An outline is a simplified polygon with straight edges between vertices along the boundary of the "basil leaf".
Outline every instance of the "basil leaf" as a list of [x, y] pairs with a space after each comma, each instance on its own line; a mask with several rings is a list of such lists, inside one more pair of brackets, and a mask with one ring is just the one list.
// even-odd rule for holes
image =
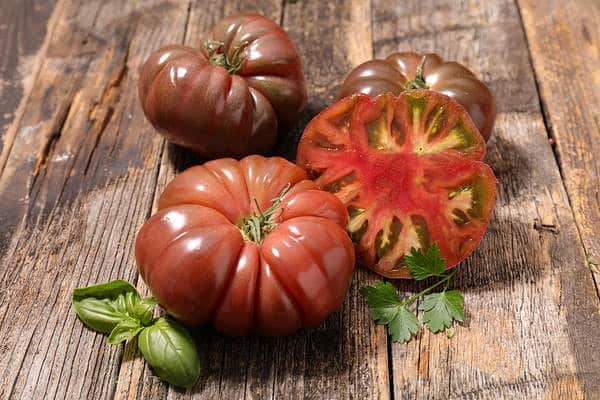
[[107, 283], [94, 285], [88, 287], [75, 289], [73, 295], [73, 301], [79, 301], [86, 298], [109, 299], [115, 299], [119, 294], [134, 293], [139, 298], [136, 288], [128, 282], [123, 280], [115, 280]]
[[127, 318], [127, 315], [115, 309], [110, 300], [101, 300], [93, 297], [91, 298], [86, 298], [82, 300], [73, 302], [73, 306], [77, 315], [86, 326], [96, 331], [103, 333], [111, 333], [114, 328], [123, 320]]
[[200, 377], [201, 365], [193, 338], [185, 328], [171, 319], [161, 317], [156, 320], [154, 324], [143, 329], [138, 338], [138, 348], [148, 363], [160, 378], [176, 386], [183, 387], [192, 387]]
[[156, 299], [153, 297], [149, 297], [144, 299], [137, 302], [129, 314], [134, 318], [138, 319], [142, 325], [146, 326], [150, 325], [153, 319], [154, 310], [157, 303]]
[[129, 319], [137, 305], [141, 301], [138, 293], [134, 286], [127, 282], [122, 280], [116, 280], [111, 282], [75, 289], [73, 296], [73, 306], [77, 314], [84, 324], [90, 328], [102, 333], [111, 333], [116, 326], [123, 320]]
[[127, 318], [118, 323], [115, 327], [111, 332], [108, 338], [109, 345], [110, 344], [116, 345], [124, 341], [128, 341], [137, 335], [144, 327], [136, 320], [131, 318]]
[[120, 294], [113, 300], [113, 304], [116, 309], [121, 312], [132, 316], [133, 311], [137, 304], [141, 301], [138, 292], [125, 292], [127, 293]]

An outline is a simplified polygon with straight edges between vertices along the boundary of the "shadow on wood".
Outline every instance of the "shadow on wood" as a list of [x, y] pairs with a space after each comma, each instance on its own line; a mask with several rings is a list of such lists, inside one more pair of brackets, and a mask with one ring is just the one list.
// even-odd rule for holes
[[[516, 145], [501, 135], [493, 134], [487, 145], [487, 153], [485, 161], [491, 166], [496, 176], [498, 183], [498, 190], [515, 194], [523, 193], [524, 185], [529, 186], [531, 181], [531, 173], [532, 167], [530, 164], [531, 157], [526, 154]], [[536, 149], [530, 149], [532, 153]]]

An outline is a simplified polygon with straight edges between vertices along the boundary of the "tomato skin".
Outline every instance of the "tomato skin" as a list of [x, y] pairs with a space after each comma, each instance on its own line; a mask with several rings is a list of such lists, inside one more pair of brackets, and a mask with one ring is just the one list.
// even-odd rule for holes
[[258, 14], [239, 14], [224, 19], [216, 24], [205, 40], [224, 43], [219, 51], [233, 59], [236, 48], [242, 48], [239, 56], [242, 61], [238, 70], [232, 71], [211, 60], [208, 49], [201, 43], [199, 48], [177, 45], [166, 46], [154, 52], [142, 66], [138, 87], [138, 93], [145, 115], [154, 127], [171, 142], [187, 148], [203, 156], [211, 158], [229, 156], [238, 158], [251, 153], [264, 153], [271, 149], [277, 140], [278, 131], [294, 122], [306, 104], [306, 90], [301, 59], [287, 33], [274, 22]]
[[[142, 226], [136, 240], [136, 258], [141, 276], [164, 309], [185, 324], [195, 326], [210, 323], [226, 335], [239, 336], [254, 333], [266, 335], [287, 335], [302, 327], [317, 327], [327, 316], [340, 307], [351, 282], [355, 261], [353, 244], [344, 230], [348, 220], [345, 207], [333, 194], [318, 190], [302, 169], [283, 159], [276, 157], [249, 156], [239, 161], [231, 159], [219, 159], [186, 170], [169, 183], [159, 201], [159, 211]], [[244, 237], [238, 226], [245, 218], [258, 211], [254, 198], [262, 211], [268, 209], [272, 201], [290, 183], [289, 189], [270, 219], [278, 225], [257, 243]]]
[[413, 247], [424, 248], [437, 243], [448, 267], [454, 266], [474, 251], [485, 233], [495, 203], [496, 179], [490, 167], [482, 161], [485, 155], [485, 142], [463, 107], [448, 97], [429, 90], [412, 90], [403, 92], [398, 97], [388, 94], [372, 98], [363, 94], [357, 94], [344, 98], [320, 113], [306, 127], [298, 145], [297, 164], [302, 166], [322, 189], [335, 194], [347, 207], [350, 214], [348, 230], [355, 244], [358, 262], [387, 277], [394, 278], [411, 278], [403, 260], [404, 255]]
[[447, 62], [437, 55], [432, 53], [422, 54], [411, 52], [396, 52], [382, 60], [378, 59], [368, 61], [354, 68], [345, 79], [339, 92], [338, 99], [356, 93], [363, 93], [373, 97], [385, 93], [390, 93], [397, 95], [406, 90], [405, 86], [407, 82], [415, 78], [417, 68], [425, 56], [423, 75], [428, 89], [437, 91], [452, 98], [465, 108], [481, 134], [486, 141], [491, 137], [496, 114], [496, 106], [495, 99], [489, 88], [466, 67], [456, 62]]

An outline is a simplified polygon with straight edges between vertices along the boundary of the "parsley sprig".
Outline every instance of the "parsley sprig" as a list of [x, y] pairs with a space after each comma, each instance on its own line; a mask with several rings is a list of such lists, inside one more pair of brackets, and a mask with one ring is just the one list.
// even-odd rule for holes
[[[387, 325], [388, 331], [393, 341], [408, 342], [419, 332], [419, 322], [415, 310], [410, 307], [418, 299], [423, 297], [418, 309], [423, 312], [423, 323], [432, 333], [437, 333], [451, 327], [454, 321], [464, 321], [464, 298], [458, 290], [447, 290], [456, 270], [446, 270], [446, 260], [441, 257], [439, 247], [435, 243], [424, 252], [420, 249], [411, 248], [410, 253], [405, 256], [405, 262], [413, 278], [418, 281], [430, 278], [439, 278], [434, 284], [409, 297], [400, 298], [394, 286], [387, 282], [377, 281], [371, 286], [361, 287], [361, 293], [365, 298], [371, 309], [373, 318], [377, 323]], [[441, 292], [431, 293], [434, 289], [443, 286]]]

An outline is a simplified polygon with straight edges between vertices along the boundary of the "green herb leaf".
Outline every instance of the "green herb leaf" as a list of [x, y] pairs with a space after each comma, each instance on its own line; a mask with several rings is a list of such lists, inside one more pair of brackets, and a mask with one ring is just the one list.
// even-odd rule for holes
[[417, 333], [419, 329], [419, 322], [417, 316], [405, 306], [398, 306], [395, 317], [388, 323], [388, 331], [393, 341], [405, 343], [411, 340]]
[[185, 387], [191, 387], [196, 383], [200, 375], [201, 367], [200, 362], [193, 339], [186, 329], [171, 319], [163, 318], [153, 319], [154, 309], [157, 303], [153, 297], [141, 299], [134, 286], [125, 281], [118, 280], [113, 282], [76, 289], [73, 294], [73, 306], [77, 314], [84, 324], [94, 330], [104, 333], [109, 333], [108, 342], [112, 344], [118, 344], [130, 340], [139, 335], [138, 347], [146, 360], [160, 378], [176, 386]]
[[375, 281], [373, 286], [364, 286], [359, 292], [365, 297], [367, 302], [371, 308], [375, 309], [379, 308], [392, 307], [400, 304], [401, 300], [398, 296], [396, 288], [391, 283], [380, 281]]
[[111, 333], [114, 328], [123, 320], [128, 317], [127, 315], [115, 309], [111, 301], [106, 299], [102, 300], [95, 298], [86, 298], [79, 301], [74, 301], [73, 306], [77, 315], [84, 324], [89, 328], [102, 333]]
[[424, 254], [421, 249], [415, 249], [413, 246], [410, 250], [410, 254], [404, 255], [404, 261], [414, 279], [418, 281], [434, 276], [439, 277], [443, 276], [446, 271], [446, 260], [441, 258], [439, 246], [434, 242]]
[[156, 299], [153, 297], [149, 297], [144, 299], [137, 302], [133, 308], [130, 313], [131, 316], [139, 320], [142, 325], [147, 326], [151, 324], [153, 319], [154, 310], [157, 303]]
[[116, 280], [111, 282], [75, 289], [73, 295], [73, 306], [77, 314], [84, 324], [90, 328], [102, 333], [111, 333], [120, 322], [130, 318], [134, 314], [133, 312], [140, 300], [140, 298], [135, 287], [128, 282], [121, 280]]
[[[419, 330], [419, 322], [416, 315], [408, 307], [423, 295], [423, 300], [419, 308], [423, 312], [423, 321], [427, 328], [435, 334], [451, 326], [454, 321], [464, 321], [464, 299], [458, 290], [446, 291], [454, 275], [454, 271], [446, 271], [446, 260], [441, 257], [440, 250], [437, 244], [433, 243], [429, 249], [424, 253], [421, 249], [411, 248], [410, 254], [405, 255], [404, 260], [412, 276], [418, 281], [433, 277], [439, 278], [435, 283], [407, 298], [401, 299], [393, 285], [380, 281], [375, 282], [372, 286], [364, 286], [360, 291], [371, 308], [374, 320], [381, 324], [386, 324], [390, 335], [394, 341], [408, 342]], [[429, 293], [439, 287], [444, 287], [441, 293]], [[449, 337], [455, 333], [448, 333]]]
[[108, 338], [109, 344], [115, 345], [125, 341], [131, 340], [133, 338], [144, 328], [137, 320], [131, 318], [127, 318], [119, 322], [111, 332]]
[[460, 321], [464, 321], [464, 299], [461, 293], [455, 290], [438, 293], [429, 294], [423, 297], [423, 301], [419, 307], [420, 310], [424, 311], [423, 320], [427, 327], [434, 333], [442, 331], [451, 326], [454, 320]]
[[373, 286], [366, 286], [362, 288], [360, 292], [365, 298], [371, 309], [374, 320], [380, 324], [387, 325], [388, 331], [393, 341], [407, 342], [418, 332], [419, 326], [418, 320], [414, 313], [406, 307], [398, 296], [396, 289], [392, 284], [381, 281], [376, 281]]
[[138, 348], [148, 363], [160, 378], [176, 386], [183, 387], [192, 387], [200, 377], [201, 365], [194, 341], [188, 331], [173, 320], [161, 317], [156, 320], [153, 325], [144, 328], [138, 336]]
[[73, 295], [73, 301], [79, 301], [86, 298], [109, 299], [115, 299], [119, 294], [134, 293], [139, 298], [136, 288], [128, 282], [123, 280], [115, 280], [110, 282], [101, 284], [93, 285], [88, 287], [75, 289]]

